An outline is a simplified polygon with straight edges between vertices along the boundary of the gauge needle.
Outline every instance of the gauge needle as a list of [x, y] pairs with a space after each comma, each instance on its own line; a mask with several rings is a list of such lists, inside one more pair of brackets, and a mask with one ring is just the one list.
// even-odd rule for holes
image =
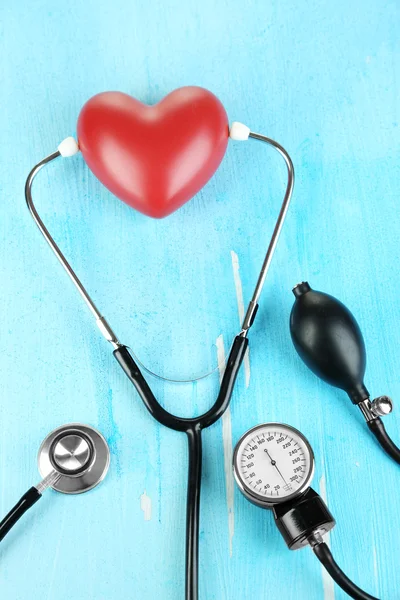
[[269, 453], [267, 449], [264, 449], [264, 452], [266, 452], [270, 460], [272, 466], [274, 466], [277, 470], [279, 474], [287, 486], [287, 483], [280, 470], [277, 465], [275, 460], [273, 460]]

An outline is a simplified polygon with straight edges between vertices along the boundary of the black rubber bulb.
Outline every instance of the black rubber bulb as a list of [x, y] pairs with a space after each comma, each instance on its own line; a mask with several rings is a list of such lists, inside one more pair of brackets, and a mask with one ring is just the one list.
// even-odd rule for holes
[[309, 368], [319, 377], [332, 385], [345, 390], [355, 405], [370, 397], [363, 381], [366, 365], [366, 355], [364, 341], [359, 327], [351, 312], [337, 299], [327, 294], [312, 290], [307, 281], [295, 286], [293, 292], [296, 298], [290, 317], [290, 329], [293, 342], [298, 354]]

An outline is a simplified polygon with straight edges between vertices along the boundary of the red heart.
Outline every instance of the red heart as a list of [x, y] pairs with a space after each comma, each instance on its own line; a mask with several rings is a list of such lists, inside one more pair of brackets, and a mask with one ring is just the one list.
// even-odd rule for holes
[[209, 91], [199, 87], [191, 86], [175, 90], [154, 106], [148, 106], [128, 95], [120, 92], [104, 92], [93, 97], [82, 107], [77, 124], [79, 145], [86, 162], [97, 178], [115, 195], [137, 210], [150, 216], [160, 218], [172, 213], [185, 203], [203, 187], [216, 171], [226, 151], [229, 131], [227, 115], [221, 102]]

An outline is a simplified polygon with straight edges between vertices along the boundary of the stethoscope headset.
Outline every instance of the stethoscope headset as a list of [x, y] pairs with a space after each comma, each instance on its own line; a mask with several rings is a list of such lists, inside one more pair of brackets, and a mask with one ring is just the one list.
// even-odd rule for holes
[[[252, 297], [249, 303], [239, 332], [234, 338], [222, 378], [218, 395], [214, 405], [202, 415], [191, 418], [184, 418], [171, 414], [160, 405], [149, 386], [133, 353], [119, 339], [92, 299], [51, 235], [39, 215], [32, 198], [32, 184], [37, 174], [44, 166], [60, 157], [71, 157], [82, 149], [80, 138], [79, 144], [71, 137], [65, 139], [54, 152], [39, 162], [31, 171], [27, 179], [25, 189], [26, 202], [33, 218], [42, 234], [89, 308], [103, 337], [111, 344], [115, 358], [137, 391], [148, 411], [160, 424], [187, 435], [189, 468], [188, 475], [186, 527], [186, 600], [198, 600], [199, 518], [202, 460], [202, 430], [211, 426], [223, 415], [229, 405], [237, 375], [248, 347], [248, 334], [256, 316], [260, 297], [289, 206], [294, 186], [294, 170], [291, 158], [284, 148], [274, 140], [263, 135], [251, 132], [247, 126], [235, 121], [229, 129], [226, 121], [226, 136], [234, 140], [254, 139], [272, 146], [284, 159], [287, 169], [287, 182], [285, 194]], [[369, 426], [385, 449], [399, 462], [399, 449], [389, 443], [379, 416], [388, 411], [389, 401], [385, 397], [371, 402], [362, 381], [365, 368], [365, 352], [361, 335], [353, 317], [342, 305], [330, 297], [312, 291], [306, 283], [294, 288], [296, 300], [291, 319], [291, 330], [294, 343], [301, 356], [314, 371], [329, 382], [344, 388], [366, 417]], [[337, 583], [353, 598], [374, 600], [350, 581], [334, 561], [327, 546], [323, 543], [322, 535], [334, 526], [334, 519], [320, 497], [307, 486], [301, 485], [296, 492], [272, 501], [264, 501], [264, 495], [255, 499], [251, 490], [245, 494], [248, 499], [265, 508], [280, 507], [275, 514], [276, 523], [290, 549], [295, 549], [309, 544]], [[35, 497], [48, 487], [56, 489], [72, 475], [77, 482], [77, 473], [60, 472], [60, 466], [55, 458], [57, 445], [52, 444], [49, 452], [51, 471], [44, 476], [44, 480], [16, 512], [12, 511], [0, 525], [0, 540], [7, 533], [22, 514], [36, 501]], [[336, 342], [333, 321], [348, 337], [340, 349]], [[188, 88], [212, 96], [215, 102], [220, 103], [210, 92], [197, 88]], [[277, 462], [267, 453], [274, 472], [278, 469]], [[321, 305], [325, 301], [334, 314], [333, 318]], [[88, 431], [84, 431], [89, 449], [93, 447]], [[84, 155], [89, 166], [96, 175], [90, 157]], [[287, 484], [289, 490], [297, 486], [295, 476], [293, 482]], [[275, 439], [280, 444], [290, 432]], [[240, 473], [235, 469], [235, 477], [239, 484]], [[103, 466], [102, 476], [97, 475], [99, 482], [107, 469]], [[95, 464], [96, 453], [89, 459]], [[268, 436], [273, 439], [277, 431]], [[299, 443], [302, 448], [302, 443], [300, 434]]]

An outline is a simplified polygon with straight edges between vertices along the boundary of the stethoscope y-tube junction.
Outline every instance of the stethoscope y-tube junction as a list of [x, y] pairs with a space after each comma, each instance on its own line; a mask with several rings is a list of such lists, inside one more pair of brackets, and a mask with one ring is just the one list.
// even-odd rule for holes
[[202, 430], [212, 425], [221, 417], [228, 407], [232, 394], [236, 378], [248, 346], [248, 341], [246, 337], [237, 336], [231, 349], [222, 380], [217, 400], [211, 409], [202, 415], [194, 418], [180, 418], [166, 411], [158, 402], [126, 346], [121, 346], [112, 353], [129, 379], [132, 383], [149, 412], [158, 422], [176, 431], [186, 432], [188, 439], [188, 462], [187, 511], [186, 534], [186, 598], [197, 599], [198, 575], [200, 490], [201, 486], [202, 458]]
[[198, 600], [198, 566], [199, 522], [202, 454], [202, 430], [214, 424], [225, 412], [230, 402], [236, 378], [248, 346], [247, 334], [254, 320], [258, 307], [258, 302], [290, 203], [294, 184], [294, 169], [290, 157], [284, 148], [274, 140], [260, 134], [250, 132], [246, 127], [236, 123], [239, 136], [234, 139], [254, 139], [268, 144], [278, 151], [285, 161], [288, 176], [286, 189], [283, 201], [259, 275], [253, 294], [248, 306], [239, 334], [235, 337], [220, 386], [220, 390], [214, 405], [203, 415], [193, 418], [182, 418], [171, 414], [159, 404], [127, 346], [121, 343], [107, 321], [100, 312], [47, 229], [37, 211], [32, 199], [32, 183], [39, 170], [46, 164], [63, 155], [59, 150], [45, 158], [34, 167], [27, 178], [25, 193], [27, 205], [39, 229], [78, 290], [94, 316], [101, 333], [114, 349], [114, 356], [129, 379], [133, 384], [150, 414], [160, 423], [174, 430], [186, 433], [188, 440], [189, 467], [188, 472], [186, 541], [186, 600]]

